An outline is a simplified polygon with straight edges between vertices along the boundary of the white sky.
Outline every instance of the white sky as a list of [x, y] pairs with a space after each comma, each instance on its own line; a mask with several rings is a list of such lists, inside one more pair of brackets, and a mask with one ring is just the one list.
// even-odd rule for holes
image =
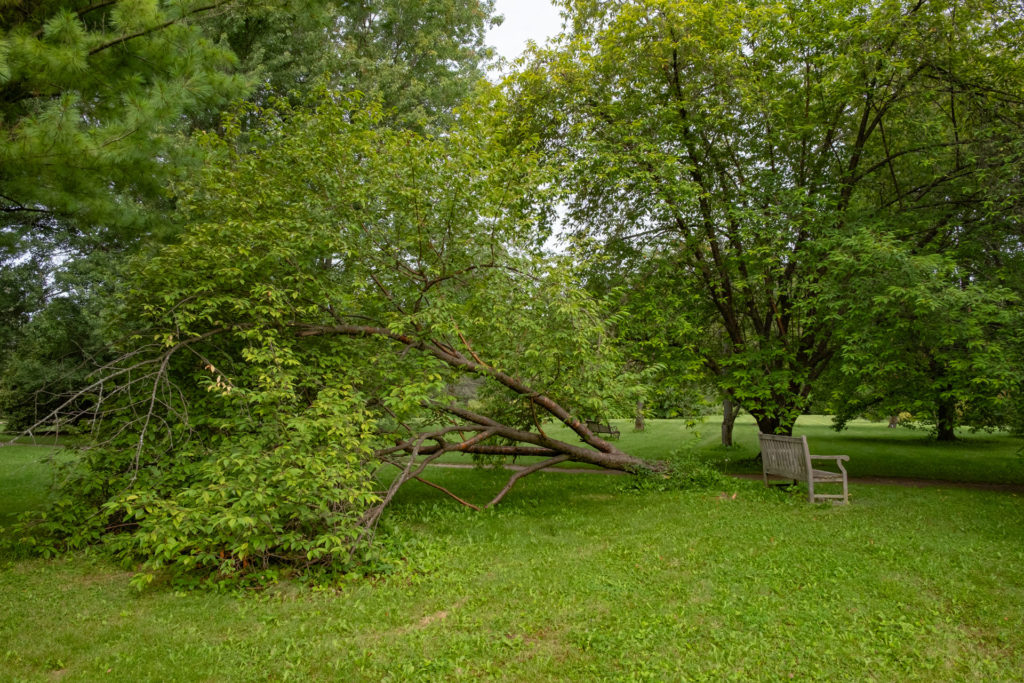
[[525, 48], [529, 39], [541, 44], [559, 32], [561, 25], [561, 19], [557, 10], [549, 0], [496, 0], [495, 9], [497, 14], [504, 15], [505, 19], [501, 26], [491, 29], [487, 35], [487, 43], [495, 48], [499, 56], [512, 60], [519, 56]]

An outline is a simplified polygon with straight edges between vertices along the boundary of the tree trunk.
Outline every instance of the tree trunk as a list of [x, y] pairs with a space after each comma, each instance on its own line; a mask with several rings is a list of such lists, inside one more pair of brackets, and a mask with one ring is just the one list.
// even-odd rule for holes
[[939, 441], [947, 442], [956, 440], [955, 430], [956, 418], [956, 408], [954, 400], [950, 397], [940, 397], [938, 401], [938, 407], [936, 420], [937, 432], [937, 437]]
[[642, 401], [637, 401], [635, 411], [634, 430], [641, 432], [645, 430], [645, 421], [643, 412], [644, 404]]
[[721, 441], [723, 446], [729, 447], [733, 446], [733, 434], [734, 424], [739, 412], [740, 407], [732, 403], [730, 397], [726, 396], [723, 400], [723, 419], [721, 429]]
[[888, 423], [888, 428], [896, 428], [899, 423], [899, 419], [898, 415], [890, 415]]
[[784, 422], [778, 417], [774, 415], [759, 414], [753, 411], [750, 411], [757, 423], [759, 431], [765, 434], [771, 434], [791, 436], [794, 425], [793, 421]]

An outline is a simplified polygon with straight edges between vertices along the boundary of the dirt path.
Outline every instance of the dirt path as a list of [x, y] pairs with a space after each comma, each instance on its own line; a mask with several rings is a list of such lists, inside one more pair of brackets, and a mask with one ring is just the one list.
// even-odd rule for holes
[[[1024, 484], [973, 482], [953, 481], [897, 477], [883, 477], [870, 476], [866, 477], [849, 477], [849, 483], [888, 485], [919, 488], [932, 487], [938, 488], [946, 487], [975, 490], [982, 490], [1015, 493], [1024, 493]], [[550, 467], [539, 471], [545, 472], [575, 474], [624, 475], [621, 471], [599, 469]], [[458, 469], [474, 469], [476, 465], [464, 463], [432, 463], [431, 467]], [[751, 480], [761, 480], [762, 476], [758, 474], [734, 474], [730, 476]], [[519, 471], [526, 468], [522, 465], [506, 464], [501, 466], [504, 470]]]

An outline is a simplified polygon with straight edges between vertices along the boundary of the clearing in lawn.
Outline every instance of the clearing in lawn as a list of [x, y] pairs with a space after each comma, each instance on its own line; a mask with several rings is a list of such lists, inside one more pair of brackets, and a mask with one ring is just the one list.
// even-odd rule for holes
[[[390, 552], [381, 556], [381, 578], [343, 580], [331, 588], [310, 588], [288, 581], [260, 593], [181, 592], [162, 585], [137, 594], [128, 587], [129, 573], [88, 552], [47, 562], [8, 551], [0, 571], [0, 666], [9, 679], [218, 680], [286, 679], [395, 680], [699, 680], [788, 678], [826, 680], [1020, 680], [1024, 656], [1024, 498], [1014, 493], [860, 485], [850, 507], [808, 505], [800, 495], [765, 490], [759, 482], [729, 481], [727, 491], [625, 492], [626, 477], [538, 474], [521, 481], [500, 507], [479, 514], [459, 507], [435, 490], [416, 483], [404, 488], [384, 524], [395, 536]], [[44, 449], [0, 449], [0, 505], [7, 512], [39, 505], [47, 473], [35, 462]], [[430, 478], [467, 496], [486, 497], [506, 473], [437, 469]], [[858, 453], [823, 443], [820, 452]], [[640, 437], [623, 428], [623, 440]], [[958, 445], [971, 451], [972, 438]]]

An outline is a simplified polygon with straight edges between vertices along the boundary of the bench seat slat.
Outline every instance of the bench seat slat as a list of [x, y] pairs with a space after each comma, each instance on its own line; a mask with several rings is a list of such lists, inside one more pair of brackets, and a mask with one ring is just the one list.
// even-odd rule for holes
[[842, 482], [845, 478], [844, 473], [833, 472], [815, 469], [813, 469], [812, 471], [816, 482], [817, 481], [834, 482]]

